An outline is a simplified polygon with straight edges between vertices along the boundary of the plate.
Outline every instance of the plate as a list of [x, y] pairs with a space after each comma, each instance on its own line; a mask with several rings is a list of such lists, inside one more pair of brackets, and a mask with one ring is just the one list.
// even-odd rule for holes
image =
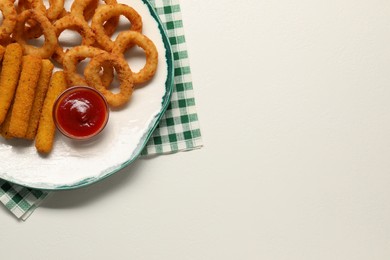
[[[168, 38], [158, 17], [153, 8], [147, 0], [123, 0], [118, 2], [130, 5], [143, 17], [143, 33], [155, 43], [159, 53], [158, 69], [153, 79], [144, 86], [136, 90], [127, 106], [118, 110], [111, 111], [108, 123], [103, 132], [93, 140], [83, 142], [71, 140], [61, 135], [57, 130], [53, 150], [48, 156], [43, 156], [36, 151], [34, 143], [24, 140], [6, 140], [0, 137], [0, 178], [13, 183], [27, 187], [48, 190], [58, 190], [73, 189], [85, 186], [104, 179], [130, 164], [138, 157], [166, 109], [169, 103], [173, 85], [173, 57]], [[143, 66], [144, 57], [131, 57], [131, 66], [135, 71]], [[126, 21], [121, 17], [120, 24]], [[70, 6], [66, 6], [68, 11]]]

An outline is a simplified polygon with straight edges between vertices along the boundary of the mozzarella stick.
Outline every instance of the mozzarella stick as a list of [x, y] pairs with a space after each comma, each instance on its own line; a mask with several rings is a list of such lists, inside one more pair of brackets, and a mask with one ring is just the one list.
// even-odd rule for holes
[[19, 79], [19, 75], [21, 70], [22, 57], [23, 53], [22, 48], [18, 43], [13, 43], [6, 47], [3, 59], [2, 68], [0, 75], [0, 124], [4, 121], [12, 101], [14, 97], [16, 87]]
[[36, 148], [39, 152], [44, 153], [48, 153], [52, 150], [56, 129], [55, 123], [54, 123], [52, 115], [52, 111], [54, 103], [57, 97], [66, 89], [67, 85], [64, 73], [63, 71], [58, 71], [53, 74], [51, 79], [49, 87], [43, 106], [39, 122], [38, 127], [35, 143]]
[[35, 56], [27, 55], [23, 56], [22, 67], [19, 82], [17, 87], [12, 110], [12, 115], [10, 121], [9, 130], [10, 136], [21, 138], [25, 137], [27, 130], [31, 111], [34, 100], [37, 85], [41, 69], [41, 58]]
[[[13, 137], [8, 132], [10, 120], [13, 104], [12, 106], [12, 103], [6, 115], [5, 119], [1, 125], [0, 126], [0, 133], [4, 138], [9, 139]], [[5, 51], [5, 46], [4, 48], [1, 44], [0, 47], [0, 63], [3, 59]]]
[[45, 59], [46, 60], [42, 60], [42, 66], [38, 82], [34, 101], [31, 112], [27, 130], [25, 138], [32, 140], [35, 138], [40, 117], [44, 100], [49, 86], [50, 80], [54, 66], [49, 60]]

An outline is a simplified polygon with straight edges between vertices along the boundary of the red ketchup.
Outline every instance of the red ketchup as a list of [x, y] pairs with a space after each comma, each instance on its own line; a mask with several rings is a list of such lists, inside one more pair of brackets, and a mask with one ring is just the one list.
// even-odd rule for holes
[[88, 87], [72, 87], [63, 92], [58, 98], [53, 108], [53, 112], [54, 120], [58, 129], [65, 135], [74, 139], [87, 139], [96, 135], [102, 131], [108, 120], [108, 106], [106, 100], [99, 92], [92, 88]]

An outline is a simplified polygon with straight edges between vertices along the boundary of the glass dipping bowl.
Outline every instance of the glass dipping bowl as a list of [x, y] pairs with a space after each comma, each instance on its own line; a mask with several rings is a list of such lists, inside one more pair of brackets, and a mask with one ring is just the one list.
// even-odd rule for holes
[[84, 86], [75, 86], [67, 89], [60, 94], [53, 105], [53, 120], [58, 130], [64, 135], [69, 138], [79, 140], [86, 140], [96, 136], [104, 129], [108, 121], [109, 115], [109, 108], [105, 97], [99, 92], [93, 88]]

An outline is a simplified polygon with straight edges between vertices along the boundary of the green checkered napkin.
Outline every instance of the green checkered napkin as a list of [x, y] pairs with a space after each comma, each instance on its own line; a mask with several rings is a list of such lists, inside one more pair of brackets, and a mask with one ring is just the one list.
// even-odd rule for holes
[[[200, 148], [202, 144], [201, 136], [198, 119], [196, 111], [191, 75], [181, 16], [179, 0], [150, 0], [164, 25], [169, 38], [174, 56], [174, 66], [175, 82], [170, 105], [160, 122], [149, 142], [143, 151], [142, 156], [170, 153], [195, 149]], [[0, 200], [16, 217], [24, 220], [28, 218], [35, 209], [50, 193], [43, 191], [26, 188], [0, 180]]]

